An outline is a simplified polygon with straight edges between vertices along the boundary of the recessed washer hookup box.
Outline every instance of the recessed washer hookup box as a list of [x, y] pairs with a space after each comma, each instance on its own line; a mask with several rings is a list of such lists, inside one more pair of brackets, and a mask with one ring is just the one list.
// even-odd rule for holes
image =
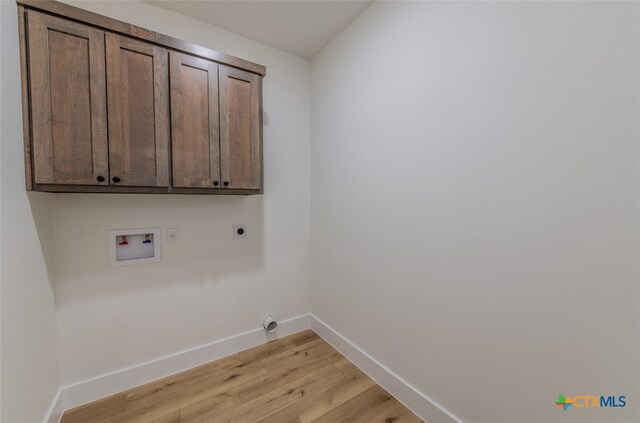
[[114, 267], [137, 264], [156, 263], [161, 261], [160, 256], [160, 227], [152, 227], [154, 228], [124, 229], [111, 230], [108, 232], [109, 254], [109, 266]]

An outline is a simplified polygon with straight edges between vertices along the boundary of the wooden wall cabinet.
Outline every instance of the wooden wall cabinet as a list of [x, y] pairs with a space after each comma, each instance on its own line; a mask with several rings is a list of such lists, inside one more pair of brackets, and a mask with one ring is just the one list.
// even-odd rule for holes
[[260, 189], [262, 177], [261, 156], [261, 132], [262, 122], [260, 108], [261, 78], [254, 74], [244, 71], [220, 65], [219, 77], [221, 176], [224, 186], [239, 189]]
[[112, 184], [118, 184], [122, 186], [148, 186], [169, 187], [169, 104], [168, 81], [168, 53], [165, 49], [136, 40], [111, 33], [106, 33], [106, 54], [109, 143], [109, 167]]
[[218, 74], [218, 63], [179, 53], [170, 53], [172, 117], [172, 142], [174, 186], [178, 187], [193, 188], [220, 187], [219, 119]]
[[240, 194], [263, 193], [262, 148], [262, 79], [266, 72], [263, 66], [53, 1], [17, 0], [20, 29], [26, 176], [28, 190], [59, 192]]
[[[94, 185], [106, 182], [108, 175], [108, 155], [104, 32], [90, 27], [36, 12], [29, 12], [29, 72], [31, 87], [30, 97], [33, 146], [33, 156], [34, 180], [36, 184]], [[98, 182], [98, 177], [104, 181]]]

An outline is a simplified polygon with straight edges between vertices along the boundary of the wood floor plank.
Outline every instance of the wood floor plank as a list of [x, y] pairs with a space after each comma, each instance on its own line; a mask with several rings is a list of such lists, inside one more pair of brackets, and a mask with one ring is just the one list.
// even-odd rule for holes
[[182, 421], [179, 410], [178, 410], [169, 414], [154, 420], [148, 420], [149, 423], [182, 423]]
[[349, 373], [356, 372], [360, 370], [351, 362], [341, 354], [337, 351], [336, 351], [328, 356], [331, 361], [333, 365], [346, 374]]
[[236, 394], [246, 400], [250, 400], [265, 394], [286, 384], [323, 368], [331, 366], [331, 362], [325, 357], [309, 360], [303, 363], [296, 363], [284, 365], [271, 370], [267, 374], [240, 386]]
[[223, 391], [180, 409], [180, 415], [183, 422], [211, 421], [212, 417], [224, 412], [229, 409], [240, 406], [246, 402], [240, 396], [224, 391]]
[[[312, 389], [321, 375], [327, 384], [341, 377], [341, 373], [327, 362], [325, 366], [315, 372], [304, 374], [293, 380], [286, 382], [271, 385], [269, 390], [259, 389], [262, 385], [259, 380], [252, 381], [227, 393], [231, 401], [215, 401], [212, 397], [181, 410], [181, 414], [185, 422], [193, 423], [202, 422], [230, 421], [242, 417], [246, 419], [251, 417], [250, 411], [255, 408], [260, 418], [268, 415], [267, 410], [274, 412], [289, 405], [290, 401], [296, 401], [296, 394], [302, 396], [306, 395], [305, 388], [309, 389], [310, 384]], [[284, 401], [278, 397], [289, 397]]]
[[298, 417], [292, 407], [287, 407], [279, 411], [258, 421], [258, 423], [301, 423], [301, 421]]
[[336, 351], [322, 339], [317, 339], [289, 349], [285, 351], [260, 360], [265, 369], [269, 371], [283, 365], [287, 364], [291, 365], [295, 363], [302, 365], [304, 362], [330, 355]]
[[248, 364], [232, 356], [231, 356], [166, 377], [132, 389], [126, 392], [128, 401], [153, 396], [160, 399], [163, 395], [171, 395], [173, 391], [181, 389], [182, 386], [204, 383], [221, 375], [227, 375], [236, 368], [240, 368]]
[[[155, 389], [153, 395], [141, 396], [136, 395], [128, 397], [123, 418], [129, 422], [145, 422], [165, 415], [172, 411], [181, 409], [210, 397], [214, 397], [220, 393], [266, 374], [266, 372], [259, 361], [254, 361], [249, 363], [229, 364], [218, 370], [194, 378], [193, 383], [189, 383], [189, 380], [171, 381], [160, 386]], [[227, 399], [223, 394], [221, 399]]]
[[294, 409], [303, 423], [308, 423], [317, 419], [342, 404], [350, 400], [370, 388], [377, 384], [362, 372], [358, 370], [342, 377], [342, 379], [328, 389], [323, 391], [319, 391], [300, 400], [293, 404]]
[[237, 407], [230, 409], [225, 412], [211, 416], [204, 420], [195, 420], [194, 423], [203, 422], [213, 422], [246, 423], [255, 422], [288, 406], [307, 395], [333, 383], [343, 376], [335, 367], [329, 365], [317, 371], [287, 383], [279, 386], [272, 390]]
[[117, 418], [124, 412], [126, 401], [126, 393], [120, 393], [91, 403], [87, 405], [75, 408], [64, 413], [61, 423], [84, 423], [88, 421], [99, 423], [105, 423], [118, 422]]
[[310, 329], [308, 329], [289, 336], [287, 338], [294, 346], [299, 346], [305, 343], [321, 339], [317, 334]]
[[366, 422], [389, 409], [396, 400], [392, 396], [379, 386], [375, 385], [357, 396], [335, 408], [314, 421], [316, 423], [356, 422]]
[[307, 330], [129, 390], [63, 413], [62, 423], [170, 423], [227, 422], [296, 423], [325, 422], [334, 423], [346, 421], [381, 423], [399, 422], [416, 423], [418, 418], [312, 331]]
[[368, 423], [425, 423], [399, 401], [395, 401], [390, 407], [367, 422]]

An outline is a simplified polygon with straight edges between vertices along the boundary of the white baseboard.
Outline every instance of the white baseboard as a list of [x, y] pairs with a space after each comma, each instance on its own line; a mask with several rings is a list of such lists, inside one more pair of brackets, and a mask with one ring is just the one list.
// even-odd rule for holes
[[[266, 334], [263, 328], [253, 330], [208, 344], [174, 354], [104, 375], [66, 387], [61, 388], [63, 409], [68, 410], [76, 407], [153, 381], [227, 356], [265, 343], [271, 340], [289, 335], [310, 328], [309, 315], [303, 315], [280, 322], [275, 333], [271, 334]], [[54, 423], [52, 414], [46, 423]]]
[[310, 315], [311, 327], [314, 331], [370, 377], [427, 423], [463, 423], [459, 419], [418, 390], [343, 336], [314, 315]]
[[64, 410], [63, 398], [63, 394], [62, 389], [59, 389], [57, 393], [48, 410], [43, 423], [59, 423], [62, 417]]
[[253, 330], [208, 344], [164, 357], [61, 388], [53, 402], [43, 423], [58, 423], [64, 411], [135, 387], [227, 356], [265, 343], [271, 340], [289, 335], [311, 328], [319, 335], [376, 382], [428, 423], [461, 423], [461, 421], [376, 360], [332, 328], [313, 315], [307, 314], [280, 322], [276, 333], [269, 335], [261, 328]]

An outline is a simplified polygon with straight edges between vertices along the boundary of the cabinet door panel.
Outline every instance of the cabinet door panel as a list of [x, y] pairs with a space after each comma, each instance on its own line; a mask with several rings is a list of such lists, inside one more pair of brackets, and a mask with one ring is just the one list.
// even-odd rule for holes
[[220, 176], [218, 105], [218, 65], [213, 62], [177, 53], [170, 52], [171, 117], [172, 131], [172, 165], [173, 187], [184, 187], [209, 188], [219, 186]]
[[220, 85], [220, 118], [221, 170], [222, 180], [228, 184], [227, 188], [244, 189], [261, 189], [262, 185], [261, 153], [261, 106], [260, 102], [261, 80], [257, 75], [221, 65], [219, 69]]
[[[108, 178], [107, 138], [105, 93], [104, 33], [93, 28], [29, 10], [28, 15], [28, 32], [32, 122], [35, 183], [43, 184], [105, 185]], [[105, 182], [97, 182], [97, 176], [103, 176]]]
[[117, 185], [136, 186], [168, 186], [169, 181], [168, 76], [168, 56], [165, 49], [114, 34], [106, 33], [107, 62], [107, 82], [109, 122], [109, 163], [111, 176], [119, 179]]

